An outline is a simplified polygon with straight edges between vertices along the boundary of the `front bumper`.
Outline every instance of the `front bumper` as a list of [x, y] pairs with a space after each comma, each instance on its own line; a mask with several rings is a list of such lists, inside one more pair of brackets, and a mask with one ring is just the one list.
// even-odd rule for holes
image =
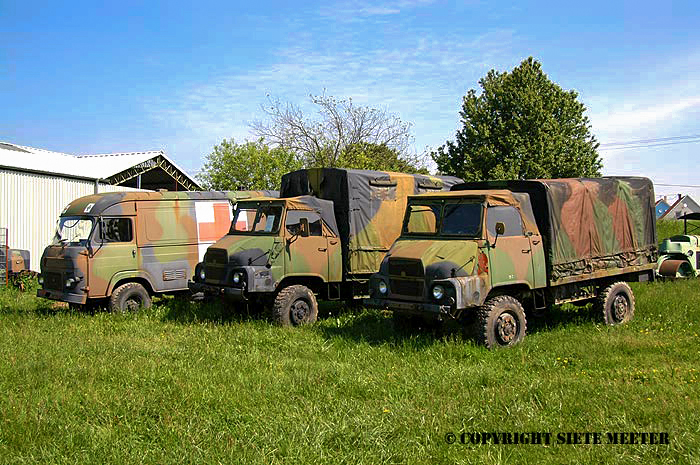
[[83, 304], [87, 303], [87, 295], [84, 293], [69, 293], [60, 291], [43, 289], [37, 289], [37, 297], [40, 297], [52, 300], [60, 301], [77, 304]]
[[236, 301], [240, 301], [242, 302], [247, 301], [243, 288], [225, 287], [190, 281], [188, 281], [188, 288], [194, 293], [204, 292], [206, 294], [221, 295]]
[[419, 302], [409, 302], [387, 299], [368, 298], [363, 300], [363, 304], [369, 307], [375, 308], [386, 309], [406, 313], [414, 314], [418, 315], [427, 313], [435, 315], [451, 315], [451, 305], [446, 305], [434, 304]]

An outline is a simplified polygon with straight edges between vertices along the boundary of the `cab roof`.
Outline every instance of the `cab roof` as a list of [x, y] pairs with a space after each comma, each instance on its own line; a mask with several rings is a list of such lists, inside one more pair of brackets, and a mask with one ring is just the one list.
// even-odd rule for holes
[[483, 199], [487, 201], [491, 205], [516, 205], [519, 203], [511, 191], [503, 189], [495, 189], [491, 190], [471, 190], [449, 191], [434, 192], [409, 196], [409, 200], [430, 199], [449, 199], [471, 197]]
[[166, 191], [149, 192], [136, 191], [132, 192], [123, 192], [101, 193], [81, 197], [72, 201], [62, 212], [60, 216], [70, 216], [99, 215], [108, 208], [119, 203], [135, 201], [149, 201], [196, 200], [231, 200], [235, 202], [239, 200], [265, 195], [277, 195], [276, 191], [182, 191], [178, 192]]

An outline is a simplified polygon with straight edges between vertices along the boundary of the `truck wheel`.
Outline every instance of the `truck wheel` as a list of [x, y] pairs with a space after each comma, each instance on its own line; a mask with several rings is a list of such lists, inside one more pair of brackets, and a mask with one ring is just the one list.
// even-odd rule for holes
[[525, 313], [522, 306], [518, 300], [510, 296], [505, 295], [491, 298], [479, 309], [477, 317], [477, 339], [489, 349], [500, 347], [506, 347], [514, 345], [520, 342], [524, 338], [526, 331], [526, 320]]
[[596, 309], [599, 314], [602, 314], [605, 324], [610, 325], [614, 325], [624, 323], [629, 321], [633, 318], [635, 303], [633, 292], [626, 282], [617, 282], [607, 287], [600, 295], [596, 304]]
[[113, 312], [131, 312], [136, 311], [140, 308], [150, 308], [151, 304], [151, 299], [149, 294], [142, 284], [131, 282], [122, 285], [113, 291], [109, 301], [109, 309]]
[[316, 322], [318, 314], [318, 305], [315, 297], [312, 291], [308, 288], [302, 285], [292, 285], [283, 289], [277, 294], [272, 307], [272, 315], [273, 321], [283, 326], [296, 326]]

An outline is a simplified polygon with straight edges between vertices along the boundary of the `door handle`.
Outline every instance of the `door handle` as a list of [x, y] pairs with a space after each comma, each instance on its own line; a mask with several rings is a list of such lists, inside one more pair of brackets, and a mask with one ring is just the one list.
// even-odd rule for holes
[[135, 258], [136, 256], [136, 250], [134, 249], [132, 249], [132, 257]]
[[532, 244], [535, 245], [539, 244], [540, 241], [538, 240], [534, 240], [533, 239]]
[[523, 253], [528, 253], [532, 250], [528, 249], [525, 249], [520, 251]]
[[318, 248], [318, 251], [322, 251], [323, 252], [327, 250], [327, 248]]
[[330, 241], [329, 241], [331, 245], [336, 245], [338, 241], [332, 240]]

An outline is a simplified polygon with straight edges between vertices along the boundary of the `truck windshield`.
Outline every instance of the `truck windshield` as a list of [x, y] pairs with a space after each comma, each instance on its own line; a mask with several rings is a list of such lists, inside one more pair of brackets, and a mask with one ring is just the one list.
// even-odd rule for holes
[[438, 226], [440, 222], [440, 217], [442, 209], [442, 204], [409, 204], [407, 211], [408, 218], [405, 223], [404, 232], [408, 234], [436, 234]]
[[481, 225], [482, 204], [472, 202], [468, 203], [445, 203], [443, 217], [441, 228], [441, 234], [445, 235], [476, 236], [480, 233]]
[[57, 226], [52, 245], [86, 245], [94, 224], [94, 219], [89, 217], [60, 217]]
[[468, 236], [473, 237], [480, 234], [482, 213], [483, 208], [481, 203], [473, 202], [413, 203], [409, 204], [404, 229], [404, 234], [415, 235], [434, 234]]
[[239, 207], [236, 211], [229, 233], [274, 233], [278, 232], [283, 209], [281, 205], [249, 205]]

